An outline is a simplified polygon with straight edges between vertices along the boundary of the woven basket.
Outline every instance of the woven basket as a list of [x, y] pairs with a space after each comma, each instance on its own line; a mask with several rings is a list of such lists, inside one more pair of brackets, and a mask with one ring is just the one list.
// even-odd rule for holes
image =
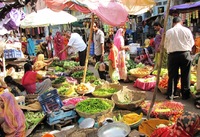
[[[102, 88], [106, 89], [111, 88], [117, 89], [117, 92], [121, 91], [123, 88], [123, 86], [119, 84], [116, 84], [106, 83], [102, 85], [100, 85], [95, 87], [95, 90]], [[114, 94], [112, 93], [113, 94], [103, 95], [99, 95], [94, 92], [96, 91], [92, 92], [92, 94], [94, 97], [103, 98], [109, 98]]]
[[165, 88], [158, 86], [158, 88], [162, 94], [166, 94], [167, 92], [167, 88]]
[[62, 83], [58, 84], [52, 84], [52, 87], [56, 88], [60, 88], [62, 85]]
[[25, 97], [25, 101], [26, 105], [34, 103], [37, 101], [38, 94], [27, 94]]
[[[112, 99], [117, 107], [123, 109], [132, 110], [139, 107], [144, 101], [146, 98], [146, 93], [143, 91], [120, 91], [122, 92], [118, 92], [112, 95], [111, 99]], [[122, 100], [126, 98], [128, 97], [130, 98], [130, 102], [125, 103], [120, 100]]]
[[[142, 78], [149, 75], [150, 73], [151, 72], [147, 69], [143, 68], [134, 68], [136, 69], [131, 69], [129, 72], [131, 73], [129, 74], [136, 78]], [[138, 73], [138, 72], [142, 72], [143, 73]]]
[[[97, 98], [103, 100], [107, 102], [112, 105], [112, 107], [108, 109], [101, 112], [95, 113], [96, 114], [91, 114], [83, 112], [80, 111], [76, 109], [76, 111], [79, 115], [80, 116], [86, 118], [96, 118], [101, 115], [111, 112], [112, 112], [113, 109], [115, 105], [113, 101], [111, 100], [101, 98]], [[78, 104], [81, 103], [80, 101]]]
[[128, 75], [128, 79], [131, 81], [135, 81], [137, 78], [131, 75]]
[[101, 115], [102, 116], [97, 117], [97, 122], [98, 120], [99, 125], [103, 125], [102, 124], [105, 120], [107, 118], [113, 118], [115, 115], [116, 117], [120, 114], [122, 116], [126, 114], [132, 113], [130, 112], [132, 111], [124, 110], [117, 110], [115, 111]]

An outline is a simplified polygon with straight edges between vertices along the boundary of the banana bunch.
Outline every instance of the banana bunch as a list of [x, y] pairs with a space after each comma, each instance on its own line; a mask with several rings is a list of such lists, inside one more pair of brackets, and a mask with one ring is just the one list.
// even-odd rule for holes
[[72, 87], [71, 85], [66, 93], [65, 91], [65, 96], [70, 97], [74, 97], [78, 96], [77, 91], [76, 93], [75, 86], [73, 84]]

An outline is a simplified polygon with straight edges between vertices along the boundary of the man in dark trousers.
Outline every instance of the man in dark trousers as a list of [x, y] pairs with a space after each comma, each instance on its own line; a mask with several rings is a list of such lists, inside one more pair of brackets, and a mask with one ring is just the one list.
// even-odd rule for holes
[[[193, 36], [189, 28], [184, 27], [183, 24], [182, 19], [179, 17], [175, 17], [173, 20], [173, 28], [169, 29], [166, 33], [165, 42], [164, 46], [167, 51], [168, 55], [168, 77], [169, 75], [167, 94], [167, 99], [170, 99], [172, 94], [172, 90], [174, 90], [174, 95], [176, 95], [176, 92], [179, 75], [179, 67], [181, 71], [181, 89], [182, 99], [185, 100], [189, 98], [190, 98], [190, 72], [192, 59], [190, 53], [194, 45], [194, 41]], [[175, 87], [174, 88], [174, 89], [171, 88]]]

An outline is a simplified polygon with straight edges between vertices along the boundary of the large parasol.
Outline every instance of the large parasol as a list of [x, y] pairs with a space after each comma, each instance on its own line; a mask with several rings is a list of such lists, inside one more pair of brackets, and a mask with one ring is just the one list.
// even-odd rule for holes
[[45, 9], [38, 10], [37, 12], [33, 12], [30, 14], [26, 15], [24, 19], [21, 21], [20, 26], [22, 28], [27, 28], [42, 27], [51, 25], [68, 24], [77, 21], [77, 18], [68, 13], [64, 11], [55, 12], [48, 8], [43, 8]]

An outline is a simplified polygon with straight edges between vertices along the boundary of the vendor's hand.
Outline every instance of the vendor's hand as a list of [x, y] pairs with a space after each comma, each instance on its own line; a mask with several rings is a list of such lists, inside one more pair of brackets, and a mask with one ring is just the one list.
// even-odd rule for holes
[[104, 60], [103, 56], [103, 54], [100, 59], [100, 62], [103, 62], [103, 58]]
[[130, 50], [130, 47], [128, 46], [127, 45], [125, 49], [127, 50]]
[[57, 54], [59, 55], [64, 51], [62, 50]]

